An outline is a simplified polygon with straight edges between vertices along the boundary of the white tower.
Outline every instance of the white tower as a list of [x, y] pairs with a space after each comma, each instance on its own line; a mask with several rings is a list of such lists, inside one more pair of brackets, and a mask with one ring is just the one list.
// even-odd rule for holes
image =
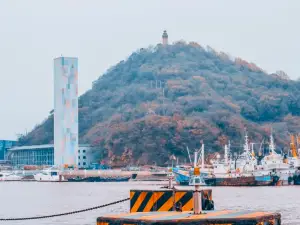
[[54, 165], [61, 167], [77, 166], [78, 144], [78, 58], [60, 57], [55, 59], [54, 60]]
[[168, 35], [165, 29], [162, 36], [162, 44], [164, 45], [168, 45]]

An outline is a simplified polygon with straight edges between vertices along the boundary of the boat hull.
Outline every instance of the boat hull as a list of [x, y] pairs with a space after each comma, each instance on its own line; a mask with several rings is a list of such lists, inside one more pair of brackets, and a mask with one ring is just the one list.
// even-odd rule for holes
[[[173, 172], [175, 179], [176, 183], [183, 186], [188, 186], [190, 181], [190, 172], [188, 171], [178, 170], [176, 167], [175, 169], [174, 167]], [[201, 172], [201, 177], [205, 177], [209, 174], [205, 172]]]
[[206, 178], [204, 179], [207, 185], [210, 186], [269, 186], [273, 184], [274, 180], [272, 176], [262, 176], [258, 177], [252, 176], [249, 176], [245, 177], [235, 177], [215, 178]]
[[128, 180], [132, 177], [117, 177], [113, 178], [99, 177], [84, 177], [82, 178], [70, 178], [69, 177], [68, 182], [125, 182], [130, 181]]

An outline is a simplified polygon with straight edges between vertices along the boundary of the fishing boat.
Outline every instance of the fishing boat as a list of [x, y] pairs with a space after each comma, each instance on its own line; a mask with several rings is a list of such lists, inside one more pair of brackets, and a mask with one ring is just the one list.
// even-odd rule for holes
[[55, 182], [66, 181], [64, 177], [60, 174], [59, 170], [51, 168], [43, 170], [41, 172], [34, 175], [34, 179], [37, 181], [42, 182]]
[[275, 149], [275, 145], [273, 135], [271, 131], [269, 149], [270, 151], [268, 155], [264, 157], [261, 161], [261, 165], [257, 165], [255, 169], [255, 174], [258, 175], [267, 175], [272, 174], [278, 176], [279, 178], [277, 185], [286, 185], [290, 183], [289, 181], [291, 180], [296, 170], [292, 165], [288, 163], [288, 160], [286, 155], [282, 156], [282, 155], [277, 153]]
[[252, 150], [250, 150], [250, 145], [248, 135], [246, 130], [245, 132], [245, 136], [242, 154], [238, 155], [234, 160], [232, 160], [232, 156], [230, 152], [230, 145], [231, 147], [230, 141], [225, 145], [224, 150], [224, 157], [221, 161], [220, 159], [220, 155], [217, 155], [217, 160], [213, 161], [212, 160], [213, 170], [213, 175], [216, 177], [221, 177], [219, 178], [227, 177], [229, 173], [231, 176], [237, 172], [239, 174], [237, 175], [251, 173], [255, 170], [255, 166], [257, 163], [257, 161], [255, 157], [253, 145], [252, 146]]
[[209, 186], [269, 186], [273, 185], [277, 182], [279, 178], [275, 175], [266, 175], [258, 176], [246, 174], [242, 175], [238, 175], [234, 174], [236, 175], [229, 175], [225, 177], [208, 177], [204, 178], [205, 183]]
[[68, 178], [67, 181], [70, 182], [127, 182], [131, 178], [130, 176], [122, 177], [99, 177], [101, 176], [93, 177], [78, 177], [80, 176], [73, 178]]
[[14, 172], [1, 172], [0, 175], [0, 181], [18, 181], [22, 180], [22, 176], [21, 176]]
[[173, 172], [176, 183], [180, 185], [187, 185], [189, 184], [189, 180], [190, 176], [189, 172], [191, 168], [190, 166], [177, 166], [173, 168], [172, 171]]
[[[225, 147], [224, 161], [217, 161], [213, 163], [214, 168], [212, 176], [205, 177], [205, 181], [207, 185], [214, 186], [264, 186], [273, 185], [278, 182], [279, 178], [277, 174], [263, 168], [257, 165], [257, 160], [255, 157], [253, 143], [252, 144], [249, 141], [248, 135], [246, 130], [245, 135], [245, 141], [243, 147], [243, 153], [237, 157], [233, 163], [231, 159], [227, 157], [230, 155], [230, 142]], [[250, 144], [252, 147], [250, 150]]]
[[[189, 165], [184, 165], [180, 166], [175, 166], [177, 167], [173, 168], [173, 172], [175, 179], [176, 183], [180, 185], [189, 185], [191, 182], [191, 177], [193, 173], [193, 167]], [[201, 149], [198, 153], [197, 150], [194, 154], [194, 164], [198, 166], [200, 168], [201, 172], [201, 177], [204, 177], [211, 173], [211, 169], [205, 166], [204, 159], [205, 159], [205, 155], [204, 144], [201, 145]], [[187, 146], [187, 151], [190, 162], [190, 163], [192, 166], [192, 162], [189, 149]], [[201, 153], [198, 158], [198, 154], [200, 151]]]

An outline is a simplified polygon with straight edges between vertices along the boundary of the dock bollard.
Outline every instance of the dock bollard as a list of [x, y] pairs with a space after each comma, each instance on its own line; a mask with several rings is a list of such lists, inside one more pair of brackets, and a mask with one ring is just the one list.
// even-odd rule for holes
[[[193, 210], [194, 208], [194, 214], [201, 214], [202, 212], [201, 213], [202, 208], [202, 204], [201, 193], [200, 186], [199, 184], [195, 182], [195, 190], [193, 194], [193, 199], [194, 205]], [[200, 171], [199, 167], [195, 167], [194, 170], [194, 175], [196, 176], [200, 176]]]

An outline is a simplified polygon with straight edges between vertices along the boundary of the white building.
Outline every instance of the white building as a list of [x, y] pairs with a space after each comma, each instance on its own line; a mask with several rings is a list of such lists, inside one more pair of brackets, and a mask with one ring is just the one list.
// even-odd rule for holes
[[[45, 145], [20, 146], [13, 147], [8, 150], [8, 155], [9, 159], [14, 166], [34, 165], [39, 166], [54, 166], [54, 144], [47, 144]], [[99, 163], [100, 159], [100, 154], [99, 150], [95, 149], [88, 145], [84, 144], [79, 145], [78, 152], [78, 168], [91, 168], [92, 164]]]
[[78, 142], [78, 58], [62, 57], [54, 59], [54, 164], [59, 167], [74, 166], [77, 164]]

